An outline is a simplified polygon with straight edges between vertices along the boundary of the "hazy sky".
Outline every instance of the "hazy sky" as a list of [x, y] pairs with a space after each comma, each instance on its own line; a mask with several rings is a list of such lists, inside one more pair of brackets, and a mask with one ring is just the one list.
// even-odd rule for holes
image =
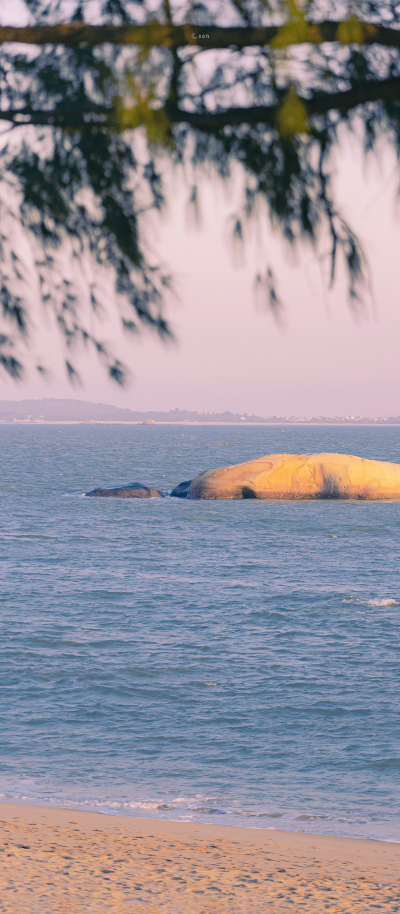
[[[400, 328], [399, 221], [395, 211], [396, 183], [395, 161], [390, 152], [382, 153], [380, 165], [373, 164], [366, 170], [353, 142], [345, 140], [338, 163], [337, 184], [343, 211], [363, 242], [371, 267], [375, 300], [374, 308], [369, 302], [357, 321], [349, 310], [343, 271], [339, 276], [333, 292], [324, 295], [320, 268], [311, 249], [304, 248], [293, 263], [278, 234], [265, 228], [257, 245], [255, 235], [249, 237], [245, 264], [237, 268], [227, 240], [229, 216], [237, 207], [237, 182], [224, 191], [214, 183], [202, 184], [202, 229], [189, 228], [185, 203], [187, 193], [180, 180], [174, 180], [168, 213], [152, 241], [174, 275], [179, 298], [167, 311], [177, 337], [177, 344], [166, 346], [146, 332], [129, 347], [110, 327], [104, 326], [104, 337], [111, 335], [118, 353], [132, 365], [133, 381], [124, 391], [105, 379], [102, 369], [93, 361], [79, 363], [86, 371], [85, 388], [71, 388], [60, 370], [50, 385], [33, 377], [19, 386], [3, 379], [0, 383], [0, 398], [72, 397], [112, 403], [138, 409], [170, 409], [175, 407], [211, 411], [229, 410], [266, 415], [397, 415], [400, 411], [400, 367], [399, 350]], [[277, 326], [269, 312], [255, 305], [252, 282], [258, 268], [268, 263], [273, 266], [284, 307], [283, 325]]]

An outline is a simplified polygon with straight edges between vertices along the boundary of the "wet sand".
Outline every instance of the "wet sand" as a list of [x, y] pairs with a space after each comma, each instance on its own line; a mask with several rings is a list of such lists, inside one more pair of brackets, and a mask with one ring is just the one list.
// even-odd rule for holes
[[262, 829], [240, 828], [111, 816], [72, 810], [0, 803], [0, 911], [15, 914], [131, 914], [273, 914], [287, 911], [344, 914], [380, 912], [391, 914], [398, 911], [400, 844], [361, 840]]

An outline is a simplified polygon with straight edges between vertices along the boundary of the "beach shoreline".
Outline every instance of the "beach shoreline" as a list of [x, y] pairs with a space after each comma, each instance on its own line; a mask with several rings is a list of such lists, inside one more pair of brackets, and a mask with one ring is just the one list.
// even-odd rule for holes
[[119, 816], [66, 808], [34, 806], [0, 802], [1, 861], [0, 892], [0, 910], [12, 914], [63, 912], [143, 911], [147, 914], [162, 912], [197, 914], [205, 912], [285, 912], [287, 907], [316, 914], [328, 910], [344, 914], [382, 910], [389, 914], [397, 909], [400, 844], [392, 842], [265, 829]]

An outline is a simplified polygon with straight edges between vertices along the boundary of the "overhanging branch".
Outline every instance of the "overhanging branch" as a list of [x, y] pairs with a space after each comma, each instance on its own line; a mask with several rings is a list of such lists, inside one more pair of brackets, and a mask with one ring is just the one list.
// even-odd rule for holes
[[[77, 129], [88, 129], [97, 126], [118, 130], [115, 108], [94, 105], [90, 107], [61, 107], [47, 111], [41, 111], [26, 107], [16, 110], [0, 110], [0, 120], [11, 122], [16, 126], [30, 125]], [[196, 129], [207, 131], [215, 131], [227, 126], [232, 126], [264, 124], [274, 128], [280, 105], [235, 107], [215, 112], [206, 111], [196, 112], [184, 111], [176, 105], [167, 103], [164, 110], [172, 124], [185, 123]], [[377, 81], [370, 80], [343, 92], [316, 94], [310, 99], [302, 98], [308, 117], [325, 114], [332, 110], [345, 112], [367, 103], [389, 100], [400, 100], [400, 76], [385, 80]], [[145, 124], [144, 117], [141, 123]]]
[[[142, 47], [164, 46], [171, 49], [192, 46], [204, 49], [221, 49], [233, 47], [237, 49], [257, 46], [261, 47], [269, 45], [282, 33], [283, 25], [261, 28], [244, 27], [222, 28], [214, 26], [187, 24], [177, 26], [152, 20], [143, 25], [87, 25], [78, 22], [51, 26], [0, 27], [0, 44], [8, 42], [38, 45], [61, 45], [71, 47], [102, 45], [108, 43], [119, 45], [136, 45]], [[307, 22], [307, 31], [297, 38], [292, 37], [290, 44], [305, 43], [320, 44], [324, 42], [341, 41], [337, 31], [343, 23], [329, 20], [317, 23]], [[394, 29], [368, 22], [361, 22], [362, 34], [362, 44], [369, 45], [376, 43], [388, 47], [400, 48], [400, 29]]]
[[[391, 79], [380, 81], [370, 81], [344, 92], [318, 94], [310, 99], [302, 98], [308, 117], [325, 114], [332, 110], [345, 112], [367, 103], [395, 99], [400, 100], [400, 77], [395, 77]], [[167, 111], [172, 123], [185, 122], [194, 128], [206, 131], [214, 131], [227, 126], [232, 126], [264, 124], [272, 127], [276, 126], [277, 115], [280, 107], [276, 104], [269, 106], [255, 106], [244, 108], [232, 108], [217, 112], [184, 112], [177, 110]]]

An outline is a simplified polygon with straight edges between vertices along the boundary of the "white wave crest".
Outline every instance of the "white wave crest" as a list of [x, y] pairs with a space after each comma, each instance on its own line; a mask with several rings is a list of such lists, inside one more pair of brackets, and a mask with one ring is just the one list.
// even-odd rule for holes
[[400, 605], [399, 601], [393, 598], [389, 598], [377, 599], [379, 598], [369, 599], [370, 600], [354, 597], [356, 598], [346, 598], [342, 600], [342, 603], [347, 604], [354, 604], [370, 606], [379, 607], [387, 607], [396, 606]]

